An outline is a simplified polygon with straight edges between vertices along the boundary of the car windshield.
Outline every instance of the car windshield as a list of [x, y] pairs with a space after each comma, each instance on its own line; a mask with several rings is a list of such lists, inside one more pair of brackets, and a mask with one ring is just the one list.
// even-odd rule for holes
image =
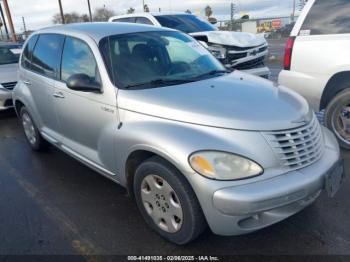
[[209, 31], [213, 31], [217, 30], [215, 27], [208, 23], [197, 18], [196, 16], [192, 15], [158, 15], [160, 16], [155, 16], [155, 17], [162, 26], [178, 30], [187, 33], [202, 32]]
[[0, 44], [0, 65], [11, 64], [13, 64], [18, 63], [21, 51], [21, 46], [15, 45], [11, 45], [1, 46]]
[[134, 33], [111, 36], [103, 39], [100, 43], [101, 54], [102, 52], [110, 77], [118, 88], [147, 88], [171, 85], [197, 81], [204, 79], [221, 75], [227, 73], [222, 64], [211, 55], [209, 51], [202, 46], [197, 41], [182, 33], [170, 31], [163, 31], [159, 32], [150, 32]]

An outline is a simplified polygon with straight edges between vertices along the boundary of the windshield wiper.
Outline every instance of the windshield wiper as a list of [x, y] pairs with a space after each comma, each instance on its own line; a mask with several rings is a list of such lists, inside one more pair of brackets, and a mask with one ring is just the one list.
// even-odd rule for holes
[[193, 80], [189, 79], [165, 79], [159, 78], [161, 79], [157, 79], [147, 82], [132, 84], [128, 85], [123, 88], [125, 88], [129, 89], [129, 88], [145, 86], [149, 85], [153, 86], [170, 85], [182, 84], [184, 83], [193, 82]]
[[210, 71], [205, 73], [197, 76], [191, 80], [198, 79], [200, 79], [206, 77], [206, 76], [210, 76], [214, 75], [219, 74], [231, 73], [231, 71], [227, 70], [212, 70]]

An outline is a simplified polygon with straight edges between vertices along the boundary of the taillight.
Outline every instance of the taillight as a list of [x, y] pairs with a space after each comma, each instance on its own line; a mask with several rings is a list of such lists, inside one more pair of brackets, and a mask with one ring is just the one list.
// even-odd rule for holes
[[290, 70], [291, 67], [292, 53], [295, 40], [295, 37], [289, 37], [286, 44], [285, 48], [284, 65], [284, 69], [286, 70]]

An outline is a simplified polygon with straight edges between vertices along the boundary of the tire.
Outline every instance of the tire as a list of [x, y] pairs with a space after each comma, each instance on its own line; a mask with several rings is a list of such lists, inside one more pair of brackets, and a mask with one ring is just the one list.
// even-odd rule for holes
[[24, 105], [20, 110], [20, 116], [25, 136], [31, 148], [35, 151], [45, 151], [49, 148], [49, 143], [45, 140], [43, 138], [39, 132], [30, 114]]
[[350, 88], [344, 90], [338, 94], [333, 98], [329, 104], [326, 109], [325, 116], [325, 123], [328, 128], [335, 134], [338, 140], [341, 147], [345, 149], [350, 150]]
[[[195, 239], [205, 230], [207, 226], [202, 210], [194, 193], [191, 187], [183, 175], [174, 167], [169, 163], [161, 158], [156, 156], [149, 159], [142, 163], [136, 170], [134, 180], [134, 193], [138, 208], [146, 222], [151, 228], [168, 241], [180, 245], [187, 244]], [[168, 222], [171, 216], [171, 223]], [[170, 194], [169, 191], [174, 190]]]

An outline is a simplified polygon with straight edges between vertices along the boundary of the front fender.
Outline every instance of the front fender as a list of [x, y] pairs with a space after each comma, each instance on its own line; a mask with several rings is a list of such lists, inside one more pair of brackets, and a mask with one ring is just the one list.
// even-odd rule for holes
[[188, 178], [195, 173], [189, 164], [188, 159], [190, 155], [194, 152], [202, 150], [216, 150], [234, 153], [247, 157], [259, 163], [262, 167], [267, 168], [273, 167], [277, 165], [277, 160], [263, 136], [258, 132], [243, 131], [203, 126], [164, 119], [124, 110], [120, 110], [122, 125], [117, 131], [116, 140], [117, 164], [118, 168], [117, 172], [120, 183], [126, 185], [126, 163], [130, 154], [138, 150], [143, 150], [151, 152], [162, 157], [170, 162]]

